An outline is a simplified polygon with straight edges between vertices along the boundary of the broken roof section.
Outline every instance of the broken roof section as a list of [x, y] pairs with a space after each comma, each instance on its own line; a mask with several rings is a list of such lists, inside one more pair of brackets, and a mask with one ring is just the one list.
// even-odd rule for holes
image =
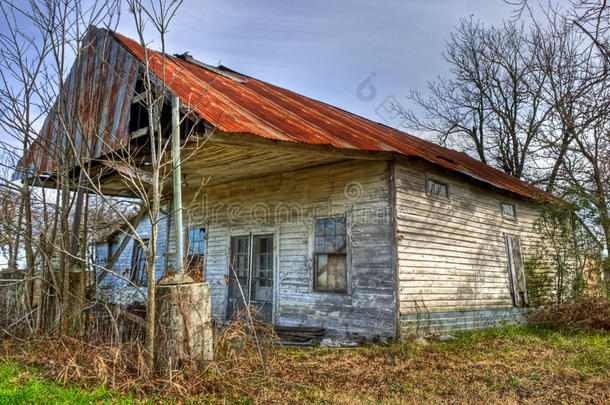
[[[97, 158], [117, 149], [128, 140], [128, 132], [129, 112], [138, 70], [140, 63], [129, 51], [111, 36], [96, 28], [90, 28], [83, 41], [83, 51], [64, 81], [64, 97], [57, 100], [49, 113], [37, 138], [30, 148], [29, 153], [23, 158], [18, 166], [30, 172], [36, 171], [40, 176], [56, 171], [58, 162], [63, 160], [61, 144], [67, 145], [76, 155], [88, 158]], [[75, 133], [73, 142], [63, 134]], [[20, 178], [22, 173], [18, 170], [13, 177]], [[64, 119], [57, 119], [59, 113]]]
[[[530, 198], [553, 198], [541, 190], [503, 172], [489, 166], [460, 152], [454, 151], [318, 101], [222, 67], [210, 67], [184, 55], [180, 57], [167, 57], [165, 63], [165, 76], [168, 88], [203, 119], [222, 131], [230, 133], [247, 133], [265, 138], [289, 142], [326, 145], [353, 150], [394, 152], [406, 156], [419, 158], [447, 169], [499, 188]], [[124, 81], [126, 85], [131, 84], [131, 95], [120, 92], [108, 84], [109, 78], [99, 81], [104, 77], [88, 70], [86, 77], [94, 77], [93, 85], [111, 89], [103, 99], [90, 101], [101, 107], [102, 116], [122, 116], [133, 93], [132, 75], [134, 71], [131, 63], [126, 63], [122, 51], [115, 51], [116, 44], [121, 44], [138, 62], [141, 68], [145, 65], [145, 50], [139, 43], [121, 35], [92, 27], [89, 35], [103, 38], [91, 43], [100, 44], [111, 49], [103, 49], [103, 54], [111, 59], [107, 62]], [[157, 77], [162, 78], [162, 56], [158, 52], [147, 50], [149, 67]], [[125, 124], [111, 128], [120, 132], [112, 134], [112, 140], [125, 139]], [[101, 144], [90, 135], [85, 138], [87, 145]], [[48, 171], [51, 167], [47, 164], [36, 165], [40, 172]], [[92, 148], [91, 158], [97, 158], [103, 150]], [[119, 103], [108, 103], [107, 99], [119, 96]], [[41, 138], [45, 139], [49, 137], [43, 129]], [[101, 54], [97, 45], [94, 54]], [[101, 67], [101, 63], [96, 62], [91, 65]], [[112, 145], [111, 141], [100, 145]], [[109, 108], [115, 111], [102, 112]], [[41, 164], [47, 161], [38, 159]]]

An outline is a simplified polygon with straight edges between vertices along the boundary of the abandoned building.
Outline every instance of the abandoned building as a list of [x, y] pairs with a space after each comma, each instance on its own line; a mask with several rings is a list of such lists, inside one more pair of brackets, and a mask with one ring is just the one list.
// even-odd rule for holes
[[[538, 201], [551, 198], [542, 191], [470, 157], [320, 102], [220, 66], [209, 66], [185, 54], [166, 57], [167, 94], [179, 97], [182, 113], [197, 117], [209, 135], [197, 148], [184, 139], [182, 146], [182, 183], [184, 255], [199, 276], [210, 285], [212, 317], [218, 322], [229, 322], [244, 300], [257, 308], [261, 318], [281, 327], [322, 327], [327, 335], [386, 339], [408, 333], [484, 327], [520, 320], [528, 305], [524, 264], [538, 241], [533, 225], [539, 216]], [[65, 81], [73, 88], [82, 88], [77, 101], [88, 111], [77, 142], [95, 168], [120, 145], [139, 142], [147, 132], [141, 106], [142, 76], [146, 68], [161, 82], [161, 55], [148, 49], [149, 67], [141, 44], [110, 31], [90, 28], [88, 45], [80, 59], [79, 78], [72, 72]], [[157, 275], [171, 269], [172, 259], [176, 254], [171, 195], [168, 196], [159, 228]], [[112, 267], [139, 285], [146, 282], [142, 247], [130, 241]], [[48, 121], [26, 162], [29, 169], [52, 176], [54, 165], [47, 152], [55, 134]], [[106, 165], [101, 188], [105, 194], [130, 197], [129, 188]], [[124, 236], [120, 233], [96, 242], [98, 263], [103, 263]], [[141, 238], [147, 239], [151, 222], [144, 218], [137, 227]], [[126, 290], [130, 287], [108, 276], [103, 280]], [[144, 161], [139, 170], [148, 170]]]

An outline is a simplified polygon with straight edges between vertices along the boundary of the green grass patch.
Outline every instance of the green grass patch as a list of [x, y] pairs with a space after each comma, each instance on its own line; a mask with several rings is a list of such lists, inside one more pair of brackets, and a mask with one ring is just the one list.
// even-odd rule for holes
[[1, 362], [0, 367], [0, 404], [116, 404], [134, 404], [135, 400], [129, 396], [125, 397], [107, 390], [104, 386], [100, 386], [92, 390], [88, 390], [74, 385], [66, 386], [62, 384], [44, 379], [36, 369], [29, 369], [11, 362]]

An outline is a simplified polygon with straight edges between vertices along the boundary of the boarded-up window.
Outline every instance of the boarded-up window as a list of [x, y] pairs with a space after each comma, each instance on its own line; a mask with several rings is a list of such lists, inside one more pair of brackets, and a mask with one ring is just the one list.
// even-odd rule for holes
[[446, 183], [442, 183], [434, 180], [428, 179], [427, 182], [427, 194], [430, 195], [437, 196], [441, 196], [447, 198], [449, 197], [448, 191], [448, 187]]
[[346, 247], [347, 237], [345, 217], [317, 219], [315, 224], [314, 277], [314, 289], [322, 291], [347, 292], [347, 264]]
[[[130, 275], [130, 279], [134, 284], [139, 285], [145, 285], [147, 281], [147, 271], [146, 254], [145, 250], [142, 245], [136, 241], [134, 241], [134, 246], [132, 256], [132, 263]], [[144, 238], [143, 242], [145, 246], [148, 244], [148, 240]]]
[[502, 216], [507, 217], [512, 219], [516, 218], [516, 213], [515, 206], [512, 204], [506, 203], [502, 203], [501, 206]]
[[517, 236], [505, 235], [505, 240], [508, 258], [508, 268], [510, 281], [511, 291], [513, 298], [514, 305], [519, 306], [525, 306], [528, 304], [528, 300], [524, 267], [520, 238]]

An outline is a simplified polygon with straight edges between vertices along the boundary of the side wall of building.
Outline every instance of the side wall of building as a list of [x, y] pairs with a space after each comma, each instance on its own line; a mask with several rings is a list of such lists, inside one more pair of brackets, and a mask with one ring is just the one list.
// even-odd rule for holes
[[[390, 169], [387, 161], [357, 161], [353, 160], [253, 179], [207, 187], [196, 198], [187, 189], [183, 198], [185, 206], [190, 206], [183, 221], [192, 228], [202, 227], [206, 229], [206, 260], [203, 276], [211, 285], [212, 312], [220, 323], [227, 320], [227, 311], [230, 246], [231, 235], [273, 234], [275, 259], [274, 323], [284, 326], [303, 326], [324, 327], [327, 334], [339, 336], [389, 337], [395, 334], [396, 305], [395, 294], [395, 265], [390, 201]], [[348, 266], [348, 293], [319, 292], [314, 289], [314, 219], [345, 216], [348, 236], [347, 260]], [[172, 234], [169, 254], [173, 255], [175, 251]]]
[[[423, 163], [400, 161], [395, 165], [397, 246], [399, 277], [399, 312], [402, 333], [429, 333], [447, 330], [480, 328], [522, 320], [523, 309], [514, 307], [509, 282], [508, 261], [505, 234], [520, 236], [524, 260], [534, 254], [534, 246], [538, 240], [534, 230], [534, 225], [539, 213], [532, 202], [516, 198]], [[428, 195], [426, 187], [427, 178], [448, 184], [449, 198]], [[501, 203], [515, 204], [516, 220], [502, 215]]]

